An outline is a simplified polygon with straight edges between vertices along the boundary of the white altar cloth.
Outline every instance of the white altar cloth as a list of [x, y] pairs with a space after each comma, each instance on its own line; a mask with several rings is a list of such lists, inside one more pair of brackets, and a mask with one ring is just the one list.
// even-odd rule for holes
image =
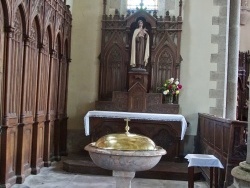
[[219, 159], [214, 156], [215, 155], [201, 154], [188, 154], [185, 156], [186, 160], [187, 158], [189, 163], [188, 167], [194, 166], [205, 167], [213, 167], [224, 168]]
[[105, 111], [89, 111], [85, 116], [84, 118], [85, 134], [87, 137], [89, 134], [89, 117], [97, 117], [108, 118], [112, 118], [127, 119], [125, 118], [132, 119], [150, 120], [161, 121], [181, 121], [182, 127], [181, 136], [181, 140], [183, 140], [187, 127], [187, 123], [184, 117], [184, 116], [177, 114], [165, 114], [145, 113], [141, 113], [125, 112]]

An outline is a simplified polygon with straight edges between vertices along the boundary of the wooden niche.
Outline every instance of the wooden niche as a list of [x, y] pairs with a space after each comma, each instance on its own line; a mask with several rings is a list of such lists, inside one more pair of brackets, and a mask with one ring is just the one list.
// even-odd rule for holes
[[[174, 104], [163, 104], [162, 94], [156, 89], [159, 87], [168, 79], [172, 77], [175, 78], [180, 78], [180, 64], [182, 59], [180, 55], [180, 48], [182, 21], [181, 11], [179, 11], [179, 16], [176, 18], [169, 15], [167, 11], [165, 17], [158, 17], [155, 11], [153, 15], [152, 15], [144, 10], [139, 10], [134, 13], [129, 12], [126, 16], [120, 15], [116, 9], [114, 17], [113, 15], [107, 16], [105, 7], [102, 22], [102, 38], [100, 60], [99, 100], [96, 103], [96, 109], [99, 110], [125, 111], [138, 112], [163, 113], [170, 113], [174, 114], [179, 112], [178, 98], [174, 100]], [[138, 20], [142, 20], [148, 32], [150, 40], [150, 56], [145, 71], [141, 71], [131, 68], [130, 61], [132, 35], [138, 24], [137, 25]], [[180, 10], [182, 10], [182, 4], [180, 3]]]

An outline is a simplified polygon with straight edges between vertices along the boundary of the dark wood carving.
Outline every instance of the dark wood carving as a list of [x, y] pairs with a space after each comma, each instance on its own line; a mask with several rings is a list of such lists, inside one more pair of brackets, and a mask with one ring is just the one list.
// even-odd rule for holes
[[[139, 10], [134, 13], [129, 12], [126, 16], [119, 14], [118, 10], [115, 11], [115, 15], [106, 15], [106, 4], [104, 0], [104, 11], [102, 19], [102, 36], [100, 60], [100, 66], [99, 97], [96, 103], [96, 109], [101, 110], [124, 111], [162, 113], [179, 113], [178, 98], [176, 98], [175, 105], [168, 105], [162, 104], [162, 97], [157, 88], [161, 86], [168, 79], [172, 77], [179, 78], [180, 74], [180, 64], [181, 60], [180, 53], [180, 47], [182, 18], [181, 14], [182, 6], [181, 0], [179, 15], [177, 18], [169, 16], [169, 12], [167, 12], [165, 17], [158, 17], [156, 12], [152, 15], [144, 10]], [[142, 20], [143, 24], [146, 28], [149, 35], [150, 43], [150, 57], [144, 71], [134, 69], [130, 66], [131, 48], [132, 38], [134, 31], [138, 26], [138, 20]], [[118, 101], [114, 98], [114, 93], [118, 94], [123, 97]]]
[[243, 121], [247, 121], [248, 119], [248, 112], [249, 94], [249, 82], [250, 76], [249, 78], [250, 58], [250, 53], [249, 51], [247, 52], [240, 52], [239, 55], [238, 77], [238, 88], [237, 107], [237, 119]]
[[[198, 139], [197, 146], [197, 152], [202, 153], [215, 155], [221, 162], [225, 168], [219, 170], [219, 181], [220, 187], [227, 187], [233, 183], [233, 178], [231, 174], [231, 170], [241, 162], [246, 159], [246, 138], [247, 138], [246, 134], [247, 122], [229, 120], [210, 115], [206, 114], [199, 114], [199, 119], [197, 135]], [[209, 177], [209, 172], [206, 168], [202, 168], [207, 177]]]
[[22, 183], [27, 175], [39, 173], [41, 166], [50, 166], [51, 161], [60, 159], [60, 156], [67, 154], [66, 142], [67, 132], [67, 118], [66, 107], [68, 68], [70, 60], [71, 22], [72, 18], [69, 9], [63, 0], [20, 0], [18, 1], [0, 1], [0, 78], [1, 102], [1, 112], [2, 130], [1, 139], [0, 164], [1, 168], [0, 175], [0, 187], [9, 187], [15, 183]]
[[[49, 107], [49, 100], [46, 100], [50, 95], [50, 86], [49, 88], [50, 81], [52, 56], [52, 52], [51, 48], [52, 44], [52, 37], [51, 28], [48, 26], [44, 35], [44, 49], [43, 62], [44, 66], [42, 66], [40, 70], [43, 71], [44, 78], [43, 78], [46, 84], [43, 86], [44, 92], [43, 94], [41, 90], [41, 92], [39, 100], [37, 114], [38, 112], [37, 117], [41, 117], [41, 119], [44, 119], [44, 127], [45, 125], [44, 134], [48, 136], [47, 137], [44, 141], [44, 157], [43, 155], [44, 166], [50, 166], [51, 162], [50, 150], [53, 148], [53, 141], [51, 145], [51, 137], [53, 130], [52, 132], [53, 129], [51, 125], [50, 118], [48, 111]], [[45, 104], [44, 101], [44, 100], [48, 101]]]

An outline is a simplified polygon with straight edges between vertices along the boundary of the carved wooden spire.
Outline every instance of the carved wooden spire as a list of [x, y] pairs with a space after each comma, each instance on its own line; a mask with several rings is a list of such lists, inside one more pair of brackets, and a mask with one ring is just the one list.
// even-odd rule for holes
[[182, 14], [182, 0], [180, 0], [179, 3], [179, 15], [181, 18]]
[[106, 15], [106, 10], [107, 0], [103, 0], [103, 15]]

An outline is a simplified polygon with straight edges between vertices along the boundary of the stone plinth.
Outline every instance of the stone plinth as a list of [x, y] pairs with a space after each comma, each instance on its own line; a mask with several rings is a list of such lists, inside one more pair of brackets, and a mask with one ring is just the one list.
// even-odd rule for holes
[[115, 177], [116, 181], [116, 188], [131, 188], [131, 181], [134, 177], [135, 176], [135, 172], [118, 171], [117, 171], [113, 171], [113, 177]]
[[250, 186], [250, 164], [246, 163], [246, 161], [239, 163], [239, 166], [236, 167], [232, 169], [231, 173], [234, 178], [234, 182], [233, 186], [230, 187], [241, 188], [249, 188]]

